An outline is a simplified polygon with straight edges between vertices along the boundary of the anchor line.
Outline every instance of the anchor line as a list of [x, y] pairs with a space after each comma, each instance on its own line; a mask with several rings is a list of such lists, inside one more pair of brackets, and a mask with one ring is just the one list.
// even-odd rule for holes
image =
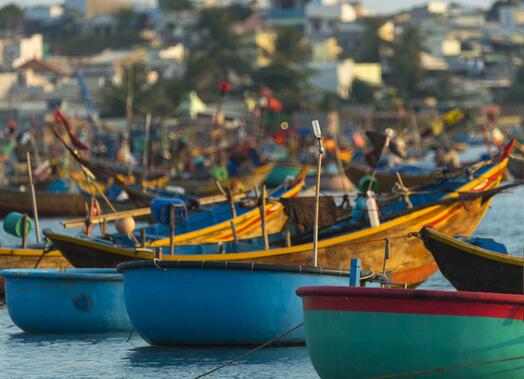
[[239, 356], [216, 367], [211, 370], [197, 376], [193, 379], [199, 379], [209, 375], [219, 370], [235, 363], [239, 361], [253, 353], [271, 344], [288, 335], [298, 329], [304, 325], [303, 322], [290, 329], [283, 333], [245, 353]]
[[520, 360], [524, 360], [524, 356], [518, 356], [514, 357], [506, 358], [495, 360], [490, 360], [472, 363], [467, 364], [463, 364], [453, 365], [445, 367], [435, 367], [435, 368], [411, 371], [394, 374], [373, 377], [370, 379], [381, 379], [398, 378], [412, 376], [418, 376], [433, 373], [442, 373], [448, 371], [460, 369], [469, 368], [486, 365]]

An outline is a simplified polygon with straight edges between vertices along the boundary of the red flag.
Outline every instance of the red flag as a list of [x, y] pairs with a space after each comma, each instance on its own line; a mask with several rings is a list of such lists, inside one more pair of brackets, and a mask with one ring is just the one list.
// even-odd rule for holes
[[55, 122], [56, 124], [60, 124], [64, 126], [67, 132], [71, 142], [76, 149], [83, 151], [87, 151], [89, 148], [81, 141], [74, 135], [72, 131], [68, 121], [58, 108], [56, 108], [54, 114]]
[[221, 96], [225, 96], [225, 95], [231, 88], [231, 84], [227, 82], [222, 81], [220, 82], [219, 83], [219, 87]]

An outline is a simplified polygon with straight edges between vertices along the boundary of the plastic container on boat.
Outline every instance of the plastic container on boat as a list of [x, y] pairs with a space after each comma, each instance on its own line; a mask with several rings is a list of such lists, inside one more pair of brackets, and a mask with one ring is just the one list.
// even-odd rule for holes
[[5, 283], [6, 302], [10, 318], [21, 329], [30, 333], [96, 333], [130, 331], [132, 327], [125, 308], [122, 275], [112, 269], [66, 269], [61, 271], [54, 269], [12, 269], [0, 271], [0, 276], [4, 277]]
[[[3, 221], [3, 227], [5, 232], [13, 236], [21, 238], [24, 232], [24, 214], [17, 212], [11, 212], [6, 215]], [[28, 235], [31, 233], [33, 225], [31, 220], [28, 216], [26, 223], [26, 234]]]
[[[300, 300], [295, 294], [295, 290], [304, 284], [329, 285], [344, 285], [348, 283], [348, 275], [345, 271], [299, 266], [236, 262], [188, 262], [136, 261], [119, 264], [116, 268], [124, 274], [124, 282], [126, 306], [134, 328], [145, 340], [154, 345], [251, 345], [264, 343], [303, 322], [303, 313]], [[304, 344], [304, 328], [300, 328], [278, 341], [282, 344]]]
[[187, 217], [187, 209], [184, 201], [180, 199], [176, 198], [157, 198], [152, 200], [150, 205], [152, 216], [154, 221], [165, 225], [169, 225], [171, 220], [170, 221], [171, 213], [171, 207], [175, 208], [174, 210], [175, 222], [183, 222]]

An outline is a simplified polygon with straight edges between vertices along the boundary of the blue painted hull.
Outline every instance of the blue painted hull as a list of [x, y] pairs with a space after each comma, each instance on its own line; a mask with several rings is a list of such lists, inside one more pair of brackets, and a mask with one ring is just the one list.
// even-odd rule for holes
[[130, 331], [132, 327], [125, 308], [122, 276], [112, 269], [68, 269], [61, 271], [49, 269], [16, 269], [0, 271], [0, 275], [5, 278], [6, 296], [6, 301], [10, 318], [21, 329], [30, 333], [102, 333], [109, 332]]
[[[347, 285], [349, 277], [332, 275], [293, 272], [260, 270], [255, 267], [271, 265], [254, 264], [254, 271], [244, 267], [253, 267], [251, 263], [196, 262], [163, 262], [157, 263], [166, 269], [162, 271], [150, 262], [126, 262], [117, 267], [124, 275], [125, 300], [129, 316], [136, 331], [148, 342], [155, 345], [251, 345], [264, 343], [297, 325], [303, 321], [303, 312], [300, 300], [295, 295], [295, 289], [307, 283], [311, 285]], [[304, 344], [304, 328], [299, 329], [277, 342], [281, 344]]]

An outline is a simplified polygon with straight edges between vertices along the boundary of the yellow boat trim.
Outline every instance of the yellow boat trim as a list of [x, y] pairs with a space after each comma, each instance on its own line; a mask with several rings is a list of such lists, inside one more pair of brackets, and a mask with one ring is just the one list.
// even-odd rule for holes
[[[44, 251], [42, 249], [20, 248], [0, 248], [0, 256], [13, 256], [38, 257], [42, 255]], [[59, 250], [52, 250], [45, 254], [46, 257], [60, 257], [62, 256]]]
[[480, 247], [475, 246], [431, 229], [428, 229], [428, 233], [432, 239], [453, 247], [460, 251], [487, 259], [497, 261], [505, 264], [509, 264], [522, 267], [524, 264], [524, 258], [497, 253], [491, 251]]

